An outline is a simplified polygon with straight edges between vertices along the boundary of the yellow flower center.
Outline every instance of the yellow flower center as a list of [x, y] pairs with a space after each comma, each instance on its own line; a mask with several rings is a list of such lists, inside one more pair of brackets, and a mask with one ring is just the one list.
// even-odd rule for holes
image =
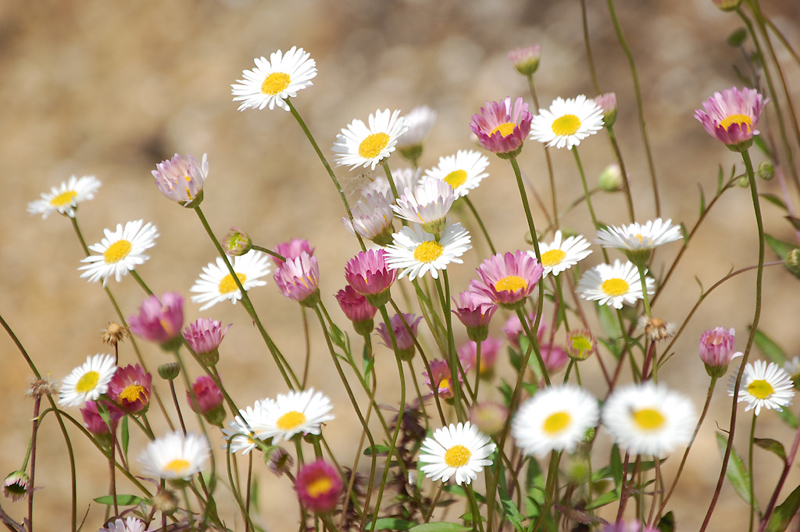
[[772, 385], [767, 381], [763, 379], [759, 379], [757, 380], [753, 380], [749, 385], [748, 383], [747, 389], [750, 394], [758, 399], [767, 399], [774, 393], [774, 389]]
[[306, 422], [306, 417], [302, 412], [292, 411], [285, 414], [278, 419], [276, 423], [277, 427], [282, 430], [287, 431], [293, 429], [302, 424]]
[[75, 391], [79, 393], [85, 393], [93, 390], [96, 386], [99, 380], [100, 376], [99, 372], [93, 371], [88, 371], [80, 378], [75, 387]]
[[132, 250], [132, 244], [126, 240], [119, 240], [108, 247], [104, 254], [104, 259], [107, 264], [114, 264], [125, 258]]
[[444, 378], [442, 379], [441, 379], [438, 385], [439, 390], [445, 391], [450, 389], [450, 378]]
[[566, 256], [565, 252], [559, 249], [553, 249], [541, 254], [541, 264], [546, 267], [551, 267], [559, 264], [563, 261]]
[[506, 137], [511, 134], [512, 134], [517, 124], [514, 122], [507, 122], [502, 124], [501, 124], [492, 129], [489, 136], [491, 137], [495, 132], [500, 132], [502, 137]]
[[528, 283], [522, 278], [518, 276], [511, 275], [502, 278], [495, 283], [494, 288], [497, 291], [504, 291], [515, 292], [522, 289], [526, 289], [528, 287]]
[[170, 462], [164, 466], [164, 470], [172, 472], [178, 475], [180, 475], [190, 467], [190, 463], [186, 460], [182, 459], [175, 459]]
[[563, 136], [574, 135], [579, 129], [581, 125], [581, 121], [576, 115], [570, 114], [566, 114], [553, 121], [551, 128], [554, 134], [558, 136]]
[[592, 349], [592, 345], [590, 341], [586, 338], [581, 336], [576, 336], [571, 339], [571, 345], [574, 351], [576, 351], [582, 355], [591, 349]]
[[663, 415], [657, 410], [648, 408], [633, 411], [632, 416], [634, 421], [639, 428], [643, 430], [654, 430], [660, 428], [666, 421]]
[[741, 128], [749, 132], [752, 128], [752, 120], [749, 116], [741, 114], [734, 114], [728, 116], [721, 121], [719, 125], [727, 131], [732, 125], [737, 124], [744, 127]]
[[77, 192], [71, 190], [62, 193], [50, 200], [50, 204], [55, 207], [62, 207], [71, 203], [77, 194]]
[[[219, 290], [220, 294], [227, 294], [234, 291], [238, 288], [231, 274], [227, 274], [222, 280], [219, 285]], [[247, 278], [245, 274], [237, 272], [237, 276], [239, 280], [242, 285], [246, 282]]]
[[555, 435], [562, 431], [570, 425], [572, 420], [570, 414], [566, 412], [556, 412], [545, 419], [543, 426], [544, 432], [550, 435]]
[[442, 255], [444, 247], [438, 242], [434, 241], [426, 241], [417, 246], [413, 255], [418, 262], [429, 263], [439, 258]]
[[449, 173], [444, 179], [445, 182], [451, 185], [454, 190], [460, 186], [464, 184], [468, 176], [466, 171], [462, 169], [459, 169]]
[[288, 74], [280, 72], [275, 72], [266, 77], [261, 87], [261, 92], [270, 95], [276, 95], [286, 89], [290, 83], [291, 78]]
[[125, 387], [119, 396], [119, 403], [124, 405], [123, 401], [126, 401], [130, 403], [135, 402], [141, 398], [143, 401], [147, 401], [147, 394], [144, 387], [138, 384], [132, 384]]
[[328, 476], [324, 476], [314, 480], [308, 484], [306, 490], [309, 496], [314, 497], [318, 497], [327, 494], [331, 489], [333, 485], [331, 480]]
[[621, 279], [617, 278], [612, 278], [607, 280], [602, 283], [601, 288], [606, 295], [611, 296], [619, 296], [627, 294], [629, 290], [630, 286], [627, 282]]
[[360, 156], [365, 159], [373, 159], [379, 156], [383, 149], [388, 145], [390, 138], [388, 134], [381, 132], [379, 133], [371, 134], [360, 143], [358, 150]]
[[455, 445], [446, 451], [444, 458], [446, 464], [450, 467], [461, 467], [465, 465], [469, 462], [472, 453], [465, 447], [461, 445]]

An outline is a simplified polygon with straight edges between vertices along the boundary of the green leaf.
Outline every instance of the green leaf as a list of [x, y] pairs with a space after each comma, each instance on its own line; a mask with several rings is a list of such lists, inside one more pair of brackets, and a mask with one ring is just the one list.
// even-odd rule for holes
[[618, 446], [615, 444], [612, 448], [609, 466], [611, 470], [611, 474], [614, 481], [617, 493], [621, 493], [622, 482], [623, 478], [623, 470], [621, 457]]
[[364, 361], [364, 375], [365, 381], [369, 377], [373, 368], [375, 361], [374, 357], [373, 357], [368, 360]]
[[706, 209], [706, 202], [703, 189], [701, 185], [699, 183], [698, 186], [700, 194], [700, 208], [699, 215], [702, 217]]
[[427, 523], [415, 526], [408, 530], [415, 532], [465, 532], [472, 529], [455, 523], [439, 522], [435, 522], [433, 523]]
[[622, 331], [620, 327], [619, 322], [615, 313], [608, 305], [597, 305], [597, 311], [599, 320], [602, 328], [609, 341], [607, 342], [601, 340], [617, 359], [621, 356], [622, 346]]
[[797, 246], [793, 245], [782, 241], [765, 233], [765, 239], [767, 243], [770, 247], [778, 256], [782, 260], [786, 260], [789, 252]]
[[127, 462], [128, 453], [129, 437], [129, 419], [126, 415], [123, 419], [121, 431], [121, 440], [124, 457], [125, 457]]
[[788, 210], [784, 202], [777, 196], [773, 194], [766, 193], [762, 193], [758, 195], [760, 196], [769, 202], [781, 208], [785, 211], [789, 211]]
[[787, 219], [794, 229], [800, 231], [800, 218], [792, 217], [794, 216], [788, 216], [788, 215], [783, 218]]
[[371, 446], [364, 449], [364, 455], [370, 456], [374, 453], [378, 454], [387, 453], [390, 449], [390, 447], [385, 445], [376, 444], [375, 446]]
[[721, 165], [719, 165], [718, 170], [718, 177], [716, 195], [718, 196], [723, 191], [724, 185], [724, 180], [723, 169]]
[[766, 144], [761, 135], [757, 135], [753, 138], [755, 146], [771, 159], [774, 159], [774, 157], [768, 146]]
[[657, 526], [658, 532], [673, 532], [676, 530], [675, 523], [675, 519], [672, 510], [662, 517]]
[[[375, 530], [408, 530], [413, 528], [417, 523], [396, 518], [380, 518], [375, 523]], [[368, 530], [372, 528], [372, 524], [368, 523], [365, 529]]]
[[[736, 492], [748, 505], [751, 504], [750, 491], [750, 480], [744, 462], [733, 447], [732, 447], [728, 466], [726, 472], [726, 476]], [[723, 459], [728, 441], [725, 435], [718, 433], [716, 435], [719, 449]]]
[[[442, 490], [451, 494], [467, 498], [467, 494], [465, 488], [460, 485], [446, 485]], [[474, 495], [477, 501], [485, 504], [486, 500], [484, 496], [474, 491]]]
[[766, 527], [766, 532], [782, 532], [787, 529], [792, 519], [797, 512], [800, 505], [800, 485], [792, 491], [792, 492], [780, 506], [776, 507]]
[[681, 221], [680, 226], [681, 232], [684, 242], [685, 245], [689, 243], [689, 239], [690, 239], [689, 233], [684, 223], [682, 222]]
[[733, 31], [728, 37], [726, 41], [729, 46], [736, 48], [741, 47], [748, 38], [748, 34], [745, 29], [740, 27]]
[[[121, 506], [130, 506], [137, 505], [144, 500], [142, 498], [134, 495], [118, 494], [116, 497], [117, 504]], [[111, 495], [106, 495], [94, 499], [94, 501], [100, 504], [109, 505], [114, 505], [114, 497]]]
[[786, 456], [785, 451], [783, 445], [779, 442], [775, 440], [767, 438], [754, 438], [754, 443], [760, 447], [775, 454], [785, 462], [786, 460]]
[[517, 530], [522, 532], [525, 528], [523, 524], [524, 518], [512, 500], [503, 482], [502, 485], [498, 484], [498, 492], [505, 515], [505, 517], [512, 525]]
[[615, 490], [604, 493], [587, 504], [585, 508], [586, 510], [590, 510], [598, 508], [604, 506], [613, 502], [619, 500], [620, 496]]
[[756, 330], [754, 341], [759, 350], [772, 361], [782, 365], [788, 358], [778, 345], [765, 334], [759, 330]]
[[781, 419], [788, 425], [794, 429], [800, 428], [800, 421], [796, 415], [786, 407], [781, 410], [776, 412]]

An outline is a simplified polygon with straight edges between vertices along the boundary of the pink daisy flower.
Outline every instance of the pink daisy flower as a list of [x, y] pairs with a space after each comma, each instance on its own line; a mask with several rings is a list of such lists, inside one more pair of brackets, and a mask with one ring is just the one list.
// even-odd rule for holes
[[366, 297], [370, 304], [375, 307], [379, 307], [387, 303], [390, 297], [390, 288], [397, 276], [398, 270], [388, 268], [386, 262], [387, 252], [383, 250], [360, 252], [346, 264], [345, 277], [349, 285], [358, 293]]
[[759, 118], [765, 107], [768, 99], [759, 94], [757, 90], [748, 88], [740, 89], [733, 87], [722, 92], [715, 92], [703, 105], [704, 110], [697, 109], [694, 116], [703, 126], [708, 133], [724, 143], [733, 151], [740, 151], [748, 148], [752, 142], [753, 136], [760, 133], [756, 128]]
[[302, 505], [315, 513], [328, 512], [332, 511], [336, 506], [344, 487], [344, 483], [337, 469], [323, 460], [319, 459], [300, 468], [295, 481], [295, 489]]
[[542, 275], [544, 270], [543, 266], [533, 257], [526, 252], [517, 251], [513, 254], [509, 252], [492, 256], [486, 259], [477, 270], [480, 277], [480, 281], [473, 280], [471, 287], [485, 294], [498, 305], [504, 308], [512, 310], [522, 307], [526, 298], [531, 294]]
[[274, 274], [275, 283], [284, 296], [305, 306], [312, 307], [319, 301], [319, 270], [317, 259], [304, 250], [295, 258], [286, 257], [287, 261], [280, 265]]
[[486, 149], [506, 158], [517, 155], [521, 149], [523, 143], [531, 128], [532, 115], [528, 110], [528, 106], [520, 96], [512, 107], [511, 98], [507, 98], [501, 102], [486, 102], [485, 107], [482, 107], [480, 113], [473, 116], [470, 126], [472, 130], [478, 138], [479, 143]]

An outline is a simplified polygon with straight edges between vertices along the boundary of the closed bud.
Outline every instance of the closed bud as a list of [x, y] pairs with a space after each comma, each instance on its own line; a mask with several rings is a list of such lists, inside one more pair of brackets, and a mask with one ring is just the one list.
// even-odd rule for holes
[[180, 373], [180, 365], [175, 362], [158, 365], [158, 372], [161, 377], [166, 380], [174, 380]]
[[235, 227], [231, 227], [230, 232], [223, 238], [223, 244], [226, 254], [232, 256], [240, 256], [249, 252], [252, 248], [252, 242], [249, 236], [243, 231]]
[[623, 177], [619, 165], [614, 163], [607, 166], [601, 173], [598, 178], [598, 188], [606, 192], [616, 192], [622, 190], [623, 186]]
[[715, 6], [719, 9], [724, 12], [734, 11], [739, 8], [742, 0], [712, 0]]
[[785, 266], [796, 276], [800, 279], [800, 249], [795, 248], [789, 252], [785, 261]]
[[758, 164], [756, 175], [761, 179], [767, 181], [771, 180], [775, 175], [775, 169], [774, 165], [772, 161], [765, 160]]

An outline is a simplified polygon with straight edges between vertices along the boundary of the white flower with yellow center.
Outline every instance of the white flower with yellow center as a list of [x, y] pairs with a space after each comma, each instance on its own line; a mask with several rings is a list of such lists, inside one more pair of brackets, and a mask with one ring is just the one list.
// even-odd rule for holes
[[679, 393], [668, 390], [664, 385], [648, 381], [642, 384], [635, 384], [616, 389], [607, 400], [602, 411], [602, 421], [617, 443], [632, 455], [650, 455], [658, 457], [665, 457], [677, 447], [687, 445], [690, 441], [697, 421], [694, 406], [688, 398]]
[[97, 354], [87, 358], [84, 364], [76, 368], [63, 380], [60, 392], [59, 405], [66, 407], [71, 406], [79, 406], [88, 400], [97, 400], [100, 396], [108, 391], [109, 384], [115, 374], [117, 367], [113, 356], [106, 354]]
[[404, 227], [399, 233], [393, 234], [393, 243], [386, 248], [387, 256], [386, 264], [391, 269], [403, 269], [398, 278], [408, 275], [410, 280], [423, 276], [429, 271], [434, 279], [438, 279], [438, 271], [445, 269], [449, 263], [464, 263], [459, 257], [471, 248], [469, 234], [460, 223], [446, 224], [439, 240], [416, 224]]
[[[539, 245], [541, 257], [541, 263], [544, 268], [543, 278], [552, 273], [555, 277], [561, 272], [570, 268], [593, 252], [589, 250], [590, 244], [582, 235], [572, 236], [562, 240], [562, 234], [559, 229], [555, 234], [555, 239], [551, 244], [541, 243]], [[528, 253], [534, 256], [533, 252]]]
[[[584, 299], [598, 301], [598, 304], [611, 306], [621, 310], [623, 303], [633, 304], [639, 299], [643, 299], [641, 280], [636, 266], [629, 262], [623, 264], [617, 259], [613, 265], [600, 264], [585, 273], [579, 282], [576, 289]], [[655, 281], [646, 276], [647, 294], [653, 294]]]
[[597, 232], [597, 238], [596, 242], [607, 248], [615, 248], [632, 251], [647, 250], [652, 249], [663, 244], [682, 239], [682, 235], [680, 226], [671, 225], [671, 218], [664, 221], [659, 217], [642, 225], [635, 223], [625, 226], [610, 226]]
[[[745, 366], [744, 374], [741, 383], [737, 402], [747, 402], [748, 404], [744, 411], [755, 409], [754, 415], [758, 416], [762, 408], [771, 409], [780, 412], [784, 407], [792, 404], [792, 399], [795, 393], [790, 375], [776, 363], [770, 363], [760, 360]], [[736, 374], [732, 374], [728, 392], [730, 396], [734, 396], [734, 389]]]
[[263, 404], [275, 402], [269, 398], [262, 401], [256, 401], [252, 407], [248, 406], [245, 410], [240, 410], [239, 415], [235, 417], [234, 421], [229, 422], [229, 428], [223, 428], [222, 431], [226, 440], [230, 442], [229, 446], [226, 444], [223, 448], [227, 450], [229, 447], [232, 454], [241, 451], [244, 456], [257, 447], [256, 440], [266, 440], [269, 436], [267, 432]]
[[512, 422], [512, 434], [518, 447], [527, 455], [543, 456], [553, 450], [573, 453], [577, 444], [584, 439], [588, 430], [596, 426], [599, 418], [598, 400], [585, 390], [574, 386], [567, 385], [549, 387], [541, 390], [522, 404]]
[[603, 109], [592, 99], [587, 99], [585, 95], [580, 95], [575, 98], [565, 100], [560, 97], [553, 101], [549, 109], [539, 109], [540, 114], [534, 117], [531, 126], [530, 138], [546, 144], [549, 147], [562, 148], [566, 147], [571, 150], [573, 146], [578, 146], [580, 141], [603, 128]]
[[[205, 267], [190, 291], [199, 293], [191, 298], [194, 303], [207, 303], [199, 309], [203, 311], [224, 300], [231, 300], [233, 304], [242, 298], [242, 294], [222, 258], [218, 257], [215, 263], [210, 263]], [[267, 255], [260, 251], [252, 250], [244, 255], [233, 257], [232, 266], [241, 284], [245, 291], [258, 286], [267, 285], [266, 281], [259, 280], [269, 274], [271, 263]]]
[[332, 405], [329, 398], [320, 392], [310, 389], [303, 391], [291, 391], [285, 395], [278, 395], [275, 401], [268, 400], [262, 401], [261, 407], [263, 412], [263, 438], [273, 437], [273, 443], [291, 439], [297, 433], [320, 435], [322, 423], [332, 420], [336, 417], [331, 413]]
[[482, 179], [489, 175], [485, 171], [489, 164], [489, 159], [477, 151], [471, 150], [459, 150], [456, 154], [445, 157], [440, 157], [438, 165], [431, 169], [425, 171], [425, 178], [440, 180], [449, 184], [453, 189], [457, 198], [465, 196], [473, 189], [479, 185]]
[[403, 191], [398, 191], [402, 194], [396, 201], [396, 205], [392, 205], [392, 209], [399, 218], [420, 224], [426, 232], [437, 234], [441, 231], [448, 213], [456, 197], [453, 188], [444, 181], [427, 179], [414, 188], [407, 188]]
[[239, 111], [249, 108], [263, 109], [268, 105], [271, 111], [276, 105], [289, 112], [289, 107], [285, 100], [291, 97], [295, 97], [298, 91], [312, 85], [311, 79], [316, 76], [317, 72], [315, 61], [301, 48], [293, 47], [284, 54], [280, 50], [271, 54], [269, 61], [264, 57], [254, 59], [256, 69], [243, 71], [244, 80], [237, 80], [237, 84], [231, 84], [234, 101], [244, 102], [238, 107]]
[[475, 479], [484, 466], [490, 466], [493, 462], [487, 457], [494, 452], [496, 445], [490, 441], [490, 437], [482, 433], [468, 422], [448, 425], [433, 432], [433, 436], [425, 439], [420, 450], [419, 462], [426, 464], [418, 468], [434, 481], [441, 479], [444, 483], [454, 476], [456, 484], [469, 483]]
[[210, 454], [210, 446], [205, 436], [191, 433], [185, 435], [180, 432], [175, 432], [149, 442], [139, 458], [139, 462], [143, 465], [144, 473], [153, 477], [165, 479], [180, 479], [187, 480], [193, 475], [206, 469]]
[[363, 121], [356, 119], [338, 134], [332, 148], [333, 152], [337, 154], [337, 164], [341, 166], [346, 165], [352, 170], [358, 167], [368, 167], [372, 170], [393, 152], [396, 146], [398, 137], [408, 129], [408, 125], [405, 119], [399, 116], [400, 110], [391, 111], [387, 109], [369, 116], [369, 126], [365, 125]]
[[150, 223], [144, 224], [142, 219], [125, 223], [124, 227], [118, 223], [115, 231], [104, 229], [105, 238], [99, 243], [89, 246], [89, 250], [99, 254], [91, 255], [80, 261], [88, 264], [77, 269], [84, 270], [80, 277], [88, 277], [88, 282], [95, 282], [102, 279], [104, 287], [109, 277], [113, 275], [116, 281], [120, 282], [123, 276], [150, 258], [142, 252], [154, 246], [154, 241], [158, 234], [156, 226]]
[[73, 175], [68, 181], [61, 183], [59, 187], [52, 187], [51, 192], [41, 194], [41, 199], [29, 203], [27, 209], [30, 214], [42, 214], [42, 218], [46, 219], [49, 215], [56, 212], [75, 218], [75, 210], [82, 201], [92, 199], [101, 185], [100, 181], [93, 176], [83, 176], [79, 178]]

